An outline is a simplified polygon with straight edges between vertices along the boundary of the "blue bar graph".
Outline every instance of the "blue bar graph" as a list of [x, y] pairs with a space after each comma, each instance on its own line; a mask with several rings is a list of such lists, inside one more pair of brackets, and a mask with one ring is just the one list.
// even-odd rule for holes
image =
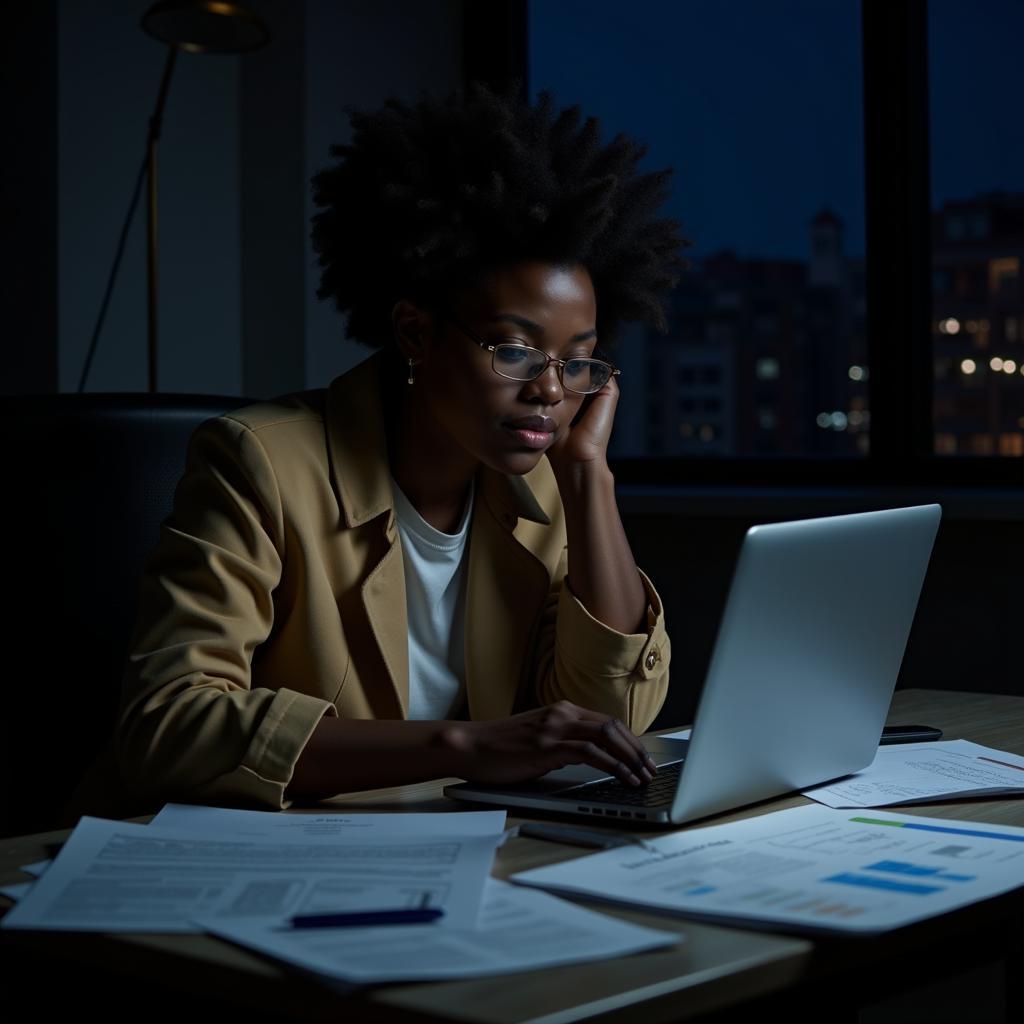
[[910, 882], [901, 882], [890, 879], [845, 873], [824, 878], [823, 881], [884, 890], [916, 895], [928, 895], [945, 891], [944, 887]]

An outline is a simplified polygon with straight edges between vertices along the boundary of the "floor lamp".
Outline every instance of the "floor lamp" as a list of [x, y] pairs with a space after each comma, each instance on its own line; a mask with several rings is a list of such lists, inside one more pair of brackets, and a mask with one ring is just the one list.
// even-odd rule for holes
[[155, 107], [149, 121], [146, 173], [148, 189], [147, 270], [148, 296], [148, 391], [157, 392], [158, 332], [158, 288], [157, 265], [158, 233], [157, 200], [157, 147], [160, 136], [163, 112], [178, 51], [193, 53], [239, 54], [260, 48], [270, 40], [269, 31], [261, 19], [239, 4], [214, 0], [163, 0], [149, 7], [141, 21], [141, 26], [148, 35], [168, 45], [168, 53]]

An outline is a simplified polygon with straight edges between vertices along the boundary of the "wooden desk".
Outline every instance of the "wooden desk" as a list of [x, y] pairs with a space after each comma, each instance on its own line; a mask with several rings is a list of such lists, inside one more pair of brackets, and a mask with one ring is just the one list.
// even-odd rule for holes
[[[247, 1022], [276, 1019], [374, 1021], [451, 1020], [496, 1024], [531, 1021], [552, 1024], [600, 1017], [601, 1021], [681, 1021], [714, 1013], [716, 1023], [733, 1008], [739, 1021], [783, 1000], [788, 1019], [821, 1019], [825, 998], [828, 1020], [856, 1019], [857, 997], [864, 1003], [906, 985], [1003, 955], [1020, 959], [1022, 891], [878, 938], [816, 940], [709, 925], [645, 913], [603, 909], [626, 919], [685, 934], [686, 941], [673, 949], [613, 960], [467, 981], [386, 986], [345, 996], [255, 955], [206, 936], [110, 936], [0, 932], [9, 1001], [19, 979], [25, 991], [37, 992], [31, 975], [42, 968], [51, 984], [41, 995], [48, 1007], [63, 991], [69, 1008], [81, 1008], [83, 993], [74, 986], [104, 983], [97, 1004], [108, 1017], [119, 1019], [105, 1001], [116, 992], [126, 1013], [136, 1017], [145, 1001], [147, 1020], [182, 1020], [182, 1013], [211, 1015], [229, 1012]], [[890, 722], [938, 725], [948, 739], [964, 738], [1024, 755], [1024, 698], [907, 690], [896, 693]], [[451, 809], [438, 782], [339, 797], [329, 803], [348, 809]], [[977, 800], [899, 809], [906, 813], [1024, 826], [1024, 800]], [[583, 850], [517, 837], [499, 850], [494, 873], [498, 876], [582, 855]], [[0, 884], [27, 880], [16, 867], [45, 857], [68, 833], [63, 831], [0, 841]], [[797, 795], [714, 819], [716, 823], [806, 803]], [[1018, 972], [1010, 972], [1010, 1000], [1019, 1000]]]

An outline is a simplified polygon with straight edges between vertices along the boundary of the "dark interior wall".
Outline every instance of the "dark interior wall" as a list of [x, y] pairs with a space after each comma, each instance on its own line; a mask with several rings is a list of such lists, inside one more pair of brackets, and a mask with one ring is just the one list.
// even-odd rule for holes
[[[138, 27], [148, 0], [60, 0], [57, 4], [58, 104], [59, 341], [60, 391], [75, 391], [123, 222], [146, 148], [148, 118], [156, 100], [167, 49]], [[180, 54], [171, 80], [159, 149], [159, 188], [160, 390], [232, 394], [241, 393], [240, 214], [239, 191], [239, 59], [233, 56]], [[127, 241], [125, 254], [87, 386], [89, 391], [142, 391], [146, 389], [146, 211], [144, 192]]]
[[[939, 531], [898, 682], [898, 688], [917, 687], [1024, 695], [1024, 656], [1020, 650], [1024, 609], [1024, 500], [1017, 507], [1017, 518], [962, 518], [946, 514]], [[747, 497], [742, 512], [733, 505], [719, 514], [687, 515], [669, 511], [664, 501], [648, 500], [648, 512], [636, 507], [644, 502], [629, 498], [623, 520], [638, 563], [650, 575], [663, 600], [672, 647], [672, 679], [669, 697], [656, 725], [662, 728], [692, 721], [744, 533], [750, 525], [820, 514], [859, 511], [886, 503], [853, 500], [823, 508], [822, 497], [807, 491], [800, 497], [789, 496], [787, 512], [779, 515], [777, 496], [771, 500]]]
[[[414, 102], [422, 90], [444, 96], [460, 87], [462, 68], [462, 0], [331, 0], [307, 0], [307, 56], [308, 128], [306, 140], [307, 178], [330, 161], [329, 145], [349, 142], [350, 132], [345, 106], [374, 110], [390, 96]], [[308, 246], [303, 260], [307, 269], [306, 306], [306, 386], [318, 388], [366, 357], [370, 350], [344, 338], [345, 319], [328, 303], [316, 299], [319, 269]], [[307, 186], [305, 226], [316, 211]]]
[[57, 135], [56, 50], [53, 44], [57, 23], [56, 0], [41, 0], [31, 4], [20, 4], [7, 11], [7, 28], [0, 35], [0, 109], [4, 110], [5, 142], [0, 168], [0, 212], [4, 237], [0, 278], [0, 339], [0, 394], [48, 393], [57, 390], [57, 308], [54, 300], [57, 284]]
[[[344, 338], [344, 319], [314, 296], [320, 273], [309, 241], [310, 175], [327, 161], [329, 146], [349, 138], [345, 106], [376, 107], [392, 94], [411, 101], [423, 90], [446, 95], [462, 83], [463, 0], [249, 0], [271, 29], [270, 46], [244, 56], [180, 54], [171, 80], [159, 149], [160, 390], [262, 396], [322, 385], [369, 353]], [[151, 0], [50, 0], [20, 7], [4, 43], [0, 95], [11, 113], [12, 153], [0, 173], [5, 215], [4, 333], [8, 343], [0, 357], [0, 393], [76, 391], [134, 187], [144, 160], [147, 126], [165, 64], [166, 47], [146, 35], [138, 25]], [[146, 389], [145, 193], [135, 211], [86, 391], [141, 391]]]

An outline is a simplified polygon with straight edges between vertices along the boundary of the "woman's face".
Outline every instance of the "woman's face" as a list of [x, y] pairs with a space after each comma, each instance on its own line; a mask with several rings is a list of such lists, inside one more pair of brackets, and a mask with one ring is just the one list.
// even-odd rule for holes
[[[442, 432], [474, 459], [500, 472], [519, 476], [532, 469], [555, 440], [566, 434], [585, 397], [563, 389], [554, 363], [533, 381], [515, 381], [501, 376], [492, 369], [492, 353], [479, 346], [456, 325], [442, 318], [435, 326], [435, 339], [416, 368], [416, 387]], [[527, 262], [494, 272], [481, 287], [461, 293], [450, 310], [456, 320], [487, 344], [516, 343], [531, 346], [559, 359], [591, 356], [596, 344], [596, 299], [589, 273], [584, 267]]]

